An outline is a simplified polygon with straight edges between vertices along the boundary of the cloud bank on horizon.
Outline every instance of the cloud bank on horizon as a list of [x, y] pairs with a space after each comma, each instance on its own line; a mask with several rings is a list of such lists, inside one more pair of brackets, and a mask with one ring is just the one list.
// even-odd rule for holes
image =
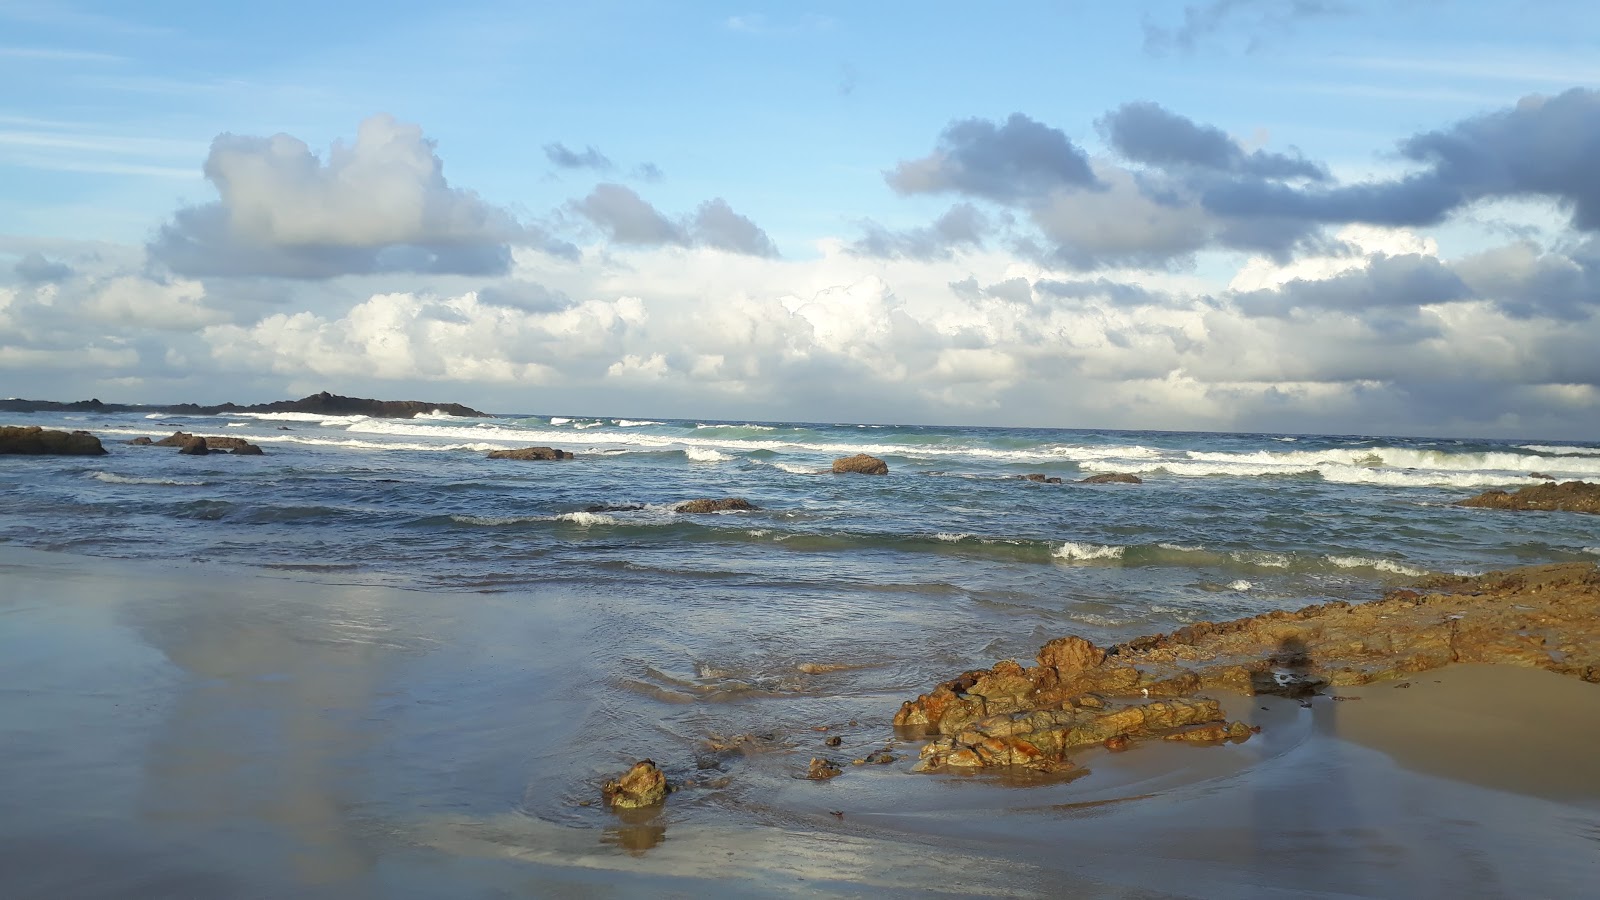
[[[258, 400], [326, 388], [380, 396], [425, 395], [509, 411], [1093, 427], [1466, 434], [1600, 439], [1600, 94], [1549, 61], [1486, 61], [1475, 70], [1362, 48], [1332, 64], [1362, 102], [1288, 111], [1266, 92], [1260, 114], [1149, 79], [1090, 108], [998, 83], [912, 96], [860, 57], [847, 58], [852, 90], [837, 90], [839, 66], [815, 72], [816, 98], [759, 102], [798, 76], [765, 60], [792, 46], [842, 46], [880, 25], [848, 10], [786, 21], [737, 13], [699, 24], [710, 61], [744, 65], [742, 82], [688, 90], [669, 110], [696, 124], [743, 110], [744, 124], [701, 135], [640, 111], [618, 132], [600, 101], [481, 145], [440, 137], [387, 104], [419, 106], [355, 81], [328, 106], [356, 117], [301, 132], [215, 128], [205, 142], [120, 134], [143, 116], [65, 123], [13, 96], [0, 105], [0, 173], [30, 173], [38, 184], [10, 201], [13, 220], [35, 224], [0, 236], [0, 378], [11, 395], [138, 400]], [[1273, 47], [1306, 44], [1305, 32], [1384, 14], [1380, 6], [1220, 2], [1153, 5], [1098, 23], [1124, 45], [1098, 50], [1130, 77], [1162, 70], [1215, 80], [1291, 67]], [[62, 94], [115, 91], [94, 67], [136, 65], [112, 50], [163, 38], [160, 22], [127, 22], [84, 7], [76, 29], [103, 42], [70, 55], [0, 54], [5, 67], [54, 67]], [[798, 141], [785, 123], [808, 122], [831, 104], [865, 105], [878, 90], [878, 103], [849, 115], [864, 137], [845, 146], [824, 131]], [[46, 15], [0, 8], [34, 51], [65, 32]], [[73, 228], [50, 227], [51, 216], [100, 204], [127, 217], [142, 240], [78, 215]], [[60, 200], [51, 184], [63, 171], [121, 189], [110, 199]], [[140, 197], [192, 158], [194, 201]], [[471, 134], [472, 107], [436, 110], [447, 134]], [[1387, 117], [1410, 125], [1351, 145], [1346, 134]], [[1439, 116], [1437, 98], [1464, 85], [1482, 93]], [[661, 72], [693, 87], [698, 61]], [[1393, 97], [1402, 62], [1416, 97]], [[237, 117], [197, 114], [195, 128]], [[1306, 84], [1304, 96], [1339, 94]], [[484, 98], [483, 118], [504, 114]]]

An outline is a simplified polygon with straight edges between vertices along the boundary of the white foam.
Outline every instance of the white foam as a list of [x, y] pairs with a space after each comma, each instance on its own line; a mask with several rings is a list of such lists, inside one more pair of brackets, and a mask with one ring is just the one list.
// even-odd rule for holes
[[1520, 449], [1530, 450], [1536, 453], [1552, 455], [1585, 455], [1600, 456], [1600, 447], [1591, 447], [1560, 445], [1541, 445], [1532, 444], [1528, 445], [1521, 445]]
[[1227, 555], [1241, 563], [1267, 568], [1279, 568], [1286, 569], [1291, 566], [1292, 560], [1288, 554], [1267, 551], [1233, 551]]
[[1531, 478], [1525, 473], [1490, 473], [1413, 470], [1406, 471], [1340, 466], [1327, 466], [1317, 470], [1324, 480], [1335, 483], [1380, 485], [1403, 487], [1417, 486], [1486, 487], [1543, 483], [1542, 479]]
[[728, 461], [733, 457], [714, 449], [695, 447], [689, 447], [683, 451], [690, 462], [711, 463]]
[[1253, 589], [1254, 584], [1247, 580], [1240, 579], [1230, 582], [1228, 586], [1231, 590], [1244, 592]]
[[1159, 548], [1171, 551], [1184, 552], [1202, 552], [1204, 547], [1196, 545], [1192, 546], [1166, 542], [1162, 542], [1157, 544]]
[[618, 419], [614, 423], [619, 427], [626, 428], [648, 426], [657, 426], [664, 425], [664, 422], [649, 420], [640, 420]]
[[1377, 559], [1355, 556], [1341, 556], [1331, 555], [1326, 558], [1330, 563], [1341, 568], [1370, 568], [1389, 573], [1407, 576], [1423, 576], [1429, 574], [1427, 570], [1419, 569], [1386, 559]]
[[939, 532], [934, 535], [935, 539], [945, 542], [958, 542], [973, 537], [970, 533]]
[[1600, 556], [1600, 546], [1587, 546], [1582, 548], [1584, 552]]
[[445, 412], [440, 409], [435, 409], [430, 412], [419, 412], [413, 415], [410, 419], [417, 420], [448, 420], [462, 418]]
[[449, 518], [456, 522], [463, 524], [483, 526], [502, 526], [529, 522], [546, 521], [546, 517], [490, 517], [453, 514]]
[[196, 481], [156, 478], [145, 478], [119, 475], [114, 473], [99, 471], [90, 473], [90, 477], [106, 483], [175, 486], [200, 486], [207, 483], [203, 481]]
[[823, 474], [823, 470], [782, 462], [773, 462], [769, 464], [781, 470], [792, 474], [801, 475], [814, 475]]
[[586, 527], [619, 524], [618, 520], [610, 516], [584, 511], [576, 511], [558, 515], [556, 520]]
[[1126, 547], [1114, 545], [1099, 545], [1090, 543], [1066, 542], [1052, 554], [1060, 559], [1075, 560], [1120, 559], [1126, 551]]
[[570, 418], [564, 417], [552, 417], [547, 421], [551, 425], [556, 426], [568, 424], [574, 421]]
[[330, 416], [326, 414], [294, 412], [239, 412], [231, 414], [243, 417], [273, 421], [288, 421], [315, 422], [328, 427], [336, 427], [340, 425], [346, 425], [367, 420], [368, 416], [362, 415]]
[[774, 426], [762, 425], [750, 423], [742, 424], [706, 424], [700, 423], [695, 425], [695, 429], [741, 429], [757, 431], [772, 431], [776, 430]]

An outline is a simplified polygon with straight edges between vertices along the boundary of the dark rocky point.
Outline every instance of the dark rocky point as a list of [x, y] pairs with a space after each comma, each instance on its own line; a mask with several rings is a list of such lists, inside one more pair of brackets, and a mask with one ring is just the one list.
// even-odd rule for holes
[[1501, 490], [1491, 490], [1472, 498], [1457, 502], [1456, 506], [1510, 510], [1561, 511], [1600, 514], [1600, 485], [1578, 481], [1570, 481], [1558, 484], [1549, 483], [1527, 487], [1512, 493]]
[[44, 429], [38, 426], [0, 426], [0, 454], [43, 455], [103, 455], [107, 453], [98, 438], [84, 431], [69, 432]]
[[1082, 479], [1077, 483], [1084, 484], [1143, 484], [1142, 479], [1135, 475], [1126, 473], [1104, 473], [1093, 475]]
[[485, 417], [489, 415], [460, 404], [406, 400], [402, 401], [388, 401], [340, 396], [325, 391], [296, 400], [286, 400], [254, 405], [225, 404], [204, 406], [190, 403], [165, 405], [107, 404], [95, 399], [86, 401], [64, 402], [17, 399], [0, 400], [0, 411], [19, 412], [43, 412], [62, 411], [120, 413], [131, 412], [159, 412], [201, 415], [247, 412], [296, 412], [326, 415], [361, 415], [384, 418], [409, 418], [437, 410], [450, 415], [468, 417]]
[[491, 451], [486, 457], [490, 459], [537, 460], [558, 460], [571, 459], [574, 455], [565, 451], [548, 447], [539, 446], [523, 448]]

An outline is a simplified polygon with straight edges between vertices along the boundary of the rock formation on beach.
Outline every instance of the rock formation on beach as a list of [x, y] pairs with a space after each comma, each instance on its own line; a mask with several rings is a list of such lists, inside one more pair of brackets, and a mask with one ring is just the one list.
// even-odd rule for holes
[[493, 459], [534, 460], [552, 461], [557, 460], [572, 459], [574, 454], [558, 449], [542, 446], [490, 451], [486, 458]]
[[1041, 473], [1031, 473], [1023, 475], [1017, 477], [1022, 480], [1036, 483], [1053, 484], [1058, 485], [1063, 483], [1063, 479], [1059, 477], [1051, 477]]
[[743, 498], [725, 498], [721, 499], [700, 499], [688, 501], [679, 504], [674, 508], [675, 512], [692, 514], [721, 512], [728, 511], [751, 511], [760, 509]]
[[1003, 660], [990, 669], [967, 672], [902, 705], [894, 720], [896, 727], [936, 738], [923, 747], [920, 770], [950, 767], [1020, 766], [1037, 769], [1070, 768], [1069, 752], [1078, 747], [1160, 737], [1207, 740], [1248, 738], [1250, 731], [1240, 723], [1226, 724], [1217, 701], [1196, 696], [1204, 690], [1305, 697], [1328, 687], [1394, 679], [1456, 662], [1495, 663], [1543, 668], [1600, 684], [1600, 568], [1586, 562], [1532, 567], [1474, 577], [1439, 576], [1365, 605], [1336, 602], [1221, 623], [1198, 622], [1169, 634], [1143, 637], [1104, 650], [1075, 635], [1052, 640], [1039, 650], [1034, 667]]
[[663, 802], [670, 790], [665, 776], [651, 759], [645, 759], [634, 764], [627, 772], [615, 779], [607, 781], [602, 788], [602, 794], [606, 804], [612, 808], [631, 809], [652, 806]]
[[205, 406], [188, 403], [164, 405], [108, 404], [95, 399], [68, 403], [21, 399], [0, 400], [0, 411], [21, 412], [163, 412], [203, 415], [246, 412], [259, 413], [294, 412], [327, 415], [362, 415], [385, 418], [408, 418], [437, 411], [456, 416], [471, 417], [485, 417], [489, 415], [460, 404], [417, 401], [388, 401], [340, 396], [325, 391], [296, 400], [285, 400], [253, 405], [222, 404]]
[[1501, 490], [1491, 490], [1472, 498], [1456, 502], [1456, 506], [1510, 510], [1567, 511], [1600, 514], [1600, 485], [1578, 481], [1570, 481], [1558, 484], [1550, 483], [1526, 487], [1512, 493]]
[[107, 453], [98, 438], [84, 431], [69, 432], [44, 429], [38, 426], [0, 426], [0, 454], [43, 455], [103, 455]]
[[179, 431], [172, 435], [153, 442], [147, 438], [136, 438], [127, 442], [132, 445], [170, 447], [178, 447], [180, 453], [187, 455], [205, 455], [230, 451], [235, 455], [264, 455], [264, 451], [258, 446], [242, 438], [227, 436], [199, 436]]
[[1079, 484], [1143, 484], [1142, 479], [1135, 475], [1126, 473], [1103, 473], [1090, 476], [1080, 480]]
[[888, 475], [888, 466], [884, 461], [864, 453], [859, 453], [853, 456], [836, 458], [832, 465], [832, 472], [836, 474], [848, 473], [874, 475]]

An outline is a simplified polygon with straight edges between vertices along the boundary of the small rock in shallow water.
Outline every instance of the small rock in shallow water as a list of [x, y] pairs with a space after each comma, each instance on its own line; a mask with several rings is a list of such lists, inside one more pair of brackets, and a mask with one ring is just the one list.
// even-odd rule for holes
[[656, 805], [663, 802], [669, 790], [665, 776], [652, 760], [646, 759], [638, 762], [626, 773], [617, 779], [606, 782], [602, 789], [603, 796], [608, 806], [627, 809]]
[[839, 765], [825, 758], [813, 758], [810, 763], [806, 777], [812, 780], [826, 780], [840, 775], [842, 770]]
[[828, 738], [825, 742], [826, 745], [832, 747], [839, 747], [842, 743], [842, 737], [838, 736]]

